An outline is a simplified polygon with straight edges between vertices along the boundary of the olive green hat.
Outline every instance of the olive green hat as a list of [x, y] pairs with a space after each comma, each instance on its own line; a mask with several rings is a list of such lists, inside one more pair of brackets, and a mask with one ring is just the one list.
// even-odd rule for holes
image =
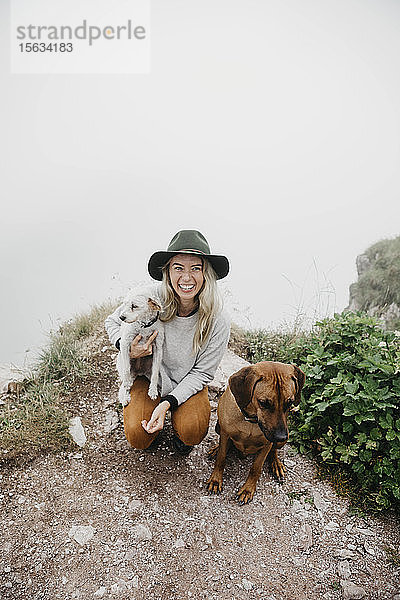
[[229, 273], [229, 260], [224, 256], [211, 254], [209, 245], [205, 237], [199, 232], [195, 230], [181, 230], [172, 239], [166, 251], [159, 251], [154, 253], [149, 259], [148, 268], [149, 273], [153, 279], [162, 281], [162, 268], [168, 261], [173, 256], [177, 254], [193, 254], [203, 256], [209, 261], [213, 268], [218, 280], [223, 278]]

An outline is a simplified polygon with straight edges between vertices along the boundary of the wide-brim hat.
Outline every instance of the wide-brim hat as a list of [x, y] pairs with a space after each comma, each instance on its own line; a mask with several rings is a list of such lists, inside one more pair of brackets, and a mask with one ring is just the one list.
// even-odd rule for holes
[[218, 279], [224, 278], [229, 273], [229, 261], [225, 256], [212, 254], [208, 243], [205, 237], [199, 232], [195, 230], [181, 230], [172, 239], [166, 251], [159, 251], [154, 253], [149, 259], [148, 268], [149, 273], [153, 279], [162, 281], [162, 268], [168, 261], [173, 256], [177, 254], [193, 254], [202, 256], [208, 260], [212, 266]]

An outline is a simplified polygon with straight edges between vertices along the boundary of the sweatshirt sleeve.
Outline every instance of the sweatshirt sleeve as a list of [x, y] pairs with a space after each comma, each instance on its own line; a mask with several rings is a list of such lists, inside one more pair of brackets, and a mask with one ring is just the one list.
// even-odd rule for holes
[[210, 337], [204, 348], [199, 351], [196, 362], [190, 371], [170, 393], [176, 398], [178, 405], [182, 404], [190, 397], [203, 389], [207, 384], [213, 380], [216, 370], [222, 359], [227, 347], [229, 341], [231, 320], [226, 312], [222, 311], [217, 318]]
[[105, 328], [109, 338], [110, 342], [118, 347], [117, 343], [121, 337], [121, 326], [122, 322], [119, 317], [123, 308], [122, 303], [113, 313], [106, 318], [105, 323]]

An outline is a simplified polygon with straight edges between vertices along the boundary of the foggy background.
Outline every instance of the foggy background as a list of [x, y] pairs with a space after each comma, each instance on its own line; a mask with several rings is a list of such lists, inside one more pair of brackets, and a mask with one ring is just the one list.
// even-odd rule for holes
[[290, 0], [152, 1], [150, 75], [11, 75], [9, 63], [9, 3], [2, 0], [0, 11], [2, 53], [0, 79], [2, 218], [0, 258], [1, 264], [0, 363], [23, 364], [46, 339], [46, 332], [78, 311], [125, 293], [130, 284], [147, 279], [147, 260], [155, 250], [165, 249], [175, 232], [184, 228], [200, 229], [206, 236], [213, 252], [227, 254], [232, 270], [223, 286], [236, 320], [247, 326], [275, 326], [300, 314], [310, 319], [344, 309], [348, 301], [348, 286], [356, 280], [355, 257], [376, 241], [399, 234], [399, 143], [400, 3], [393, 0]]

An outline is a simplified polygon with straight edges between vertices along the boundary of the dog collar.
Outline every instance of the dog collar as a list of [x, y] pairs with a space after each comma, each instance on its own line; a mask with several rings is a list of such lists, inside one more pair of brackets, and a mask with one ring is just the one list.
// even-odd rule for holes
[[149, 322], [145, 324], [146, 323], [140, 323], [141, 327], [146, 328], [147, 328], [154, 324], [157, 320], [159, 316], [159, 311], [158, 311], [155, 317]]

